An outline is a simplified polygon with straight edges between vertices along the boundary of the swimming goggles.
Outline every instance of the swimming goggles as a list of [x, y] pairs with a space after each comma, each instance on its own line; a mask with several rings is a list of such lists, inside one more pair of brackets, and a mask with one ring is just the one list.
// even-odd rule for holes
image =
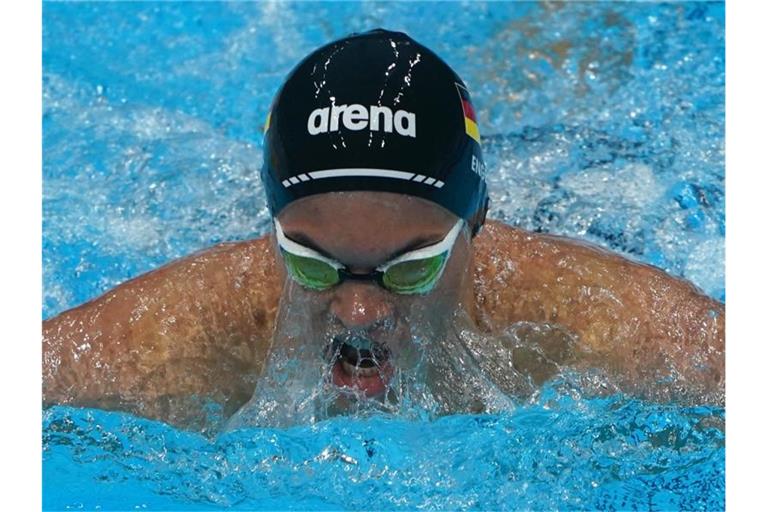
[[367, 274], [354, 274], [344, 265], [294, 241], [286, 237], [279, 222], [275, 219], [275, 230], [278, 244], [290, 277], [299, 284], [311, 289], [320, 291], [329, 289], [345, 280], [373, 280], [387, 290], [400, 294], [425, 294], [432, 290], [441, 276], [456, 240], [465, 222], [462, 218], [455, 224], [442, 241], [432, 245], [405, 253], [385, 264], [378, 266], [374, 271]]

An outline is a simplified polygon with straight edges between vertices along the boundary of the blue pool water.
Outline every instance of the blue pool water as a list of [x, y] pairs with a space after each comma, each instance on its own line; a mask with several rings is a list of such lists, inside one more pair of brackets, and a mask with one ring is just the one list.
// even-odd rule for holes
[[[203, 3], [45, 3], [43, 15], [43, 219], [44, 319], [79, 304], [129, 278], [213, 243], [261, 236], [270, 228], [258, 170], [261, 163], [261, 126], [273, 95], [288, 70], [310, 50], [334, 38], [379, 26], [404, 30], [445, 58], [469, 84], [477, 110], [490, 177], [491, 217], [528, 229], [579, 237], [689, 279], [711, 296], [724, 301], [724, 6], [720, 3], [641, 4], [619, 3], [554, 4], [479, 2]], [[620, 395], [585, 399], [578, 386], [562, 378], [506, 414], [449, 416], [432, 422], [393, 417], [341, 418], [285, 429], [247, 429], [212, 438], [116, 412], [57, 407], [45, 411], [43, 430], [44, 508], [49, 509], [214, 509], [230, 506], [246, 509], [417, 509], [724, 509], [724, 411], [720, 408], [648, 403]]]

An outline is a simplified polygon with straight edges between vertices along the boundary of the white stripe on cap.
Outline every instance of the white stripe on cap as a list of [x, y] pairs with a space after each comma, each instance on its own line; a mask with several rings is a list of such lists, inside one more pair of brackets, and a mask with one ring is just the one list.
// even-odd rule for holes
[[441, 181], [414, 173], [403, 171], [384, 169], [358, 168], [346, 168], [342, 169], [332, 169], [308, 172], [283, 180], [282, 183], [285, 188], [301, 182], [328, 178], [347, 177], [375, 177], [405, 180], [412, 180], [440, 188], [445, 184]]
[[410, 180], [414, 175], [414, 173], [394, 170], [380, 169], [347, 168], [345, 169], [335, 169], [310, 172], [308, 175], [314, 179], [318, 179], [338, 177], [377, 177], [392, 178], [406, 180]]

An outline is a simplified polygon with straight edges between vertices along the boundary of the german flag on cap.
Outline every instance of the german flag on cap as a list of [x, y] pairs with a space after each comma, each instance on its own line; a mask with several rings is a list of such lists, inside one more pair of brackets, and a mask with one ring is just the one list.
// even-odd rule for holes
[[456, 84], [457, 90], [459, 94], [463, 111], [465, 124], [465, 130], [467, 134], [479, 144], [480, 142], [480, 135], [475, 113], [474, 109], [471, 103], [468, 90], [457, 82]]

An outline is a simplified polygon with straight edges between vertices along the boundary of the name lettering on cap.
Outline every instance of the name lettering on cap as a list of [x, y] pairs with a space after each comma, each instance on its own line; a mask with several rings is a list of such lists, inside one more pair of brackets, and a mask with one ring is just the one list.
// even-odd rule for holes
[[471, 170], [477, 174], [484, 179], [486, 178], [486, 166], [483, 160], [479, 159], [473, 154], [471, 157]]

